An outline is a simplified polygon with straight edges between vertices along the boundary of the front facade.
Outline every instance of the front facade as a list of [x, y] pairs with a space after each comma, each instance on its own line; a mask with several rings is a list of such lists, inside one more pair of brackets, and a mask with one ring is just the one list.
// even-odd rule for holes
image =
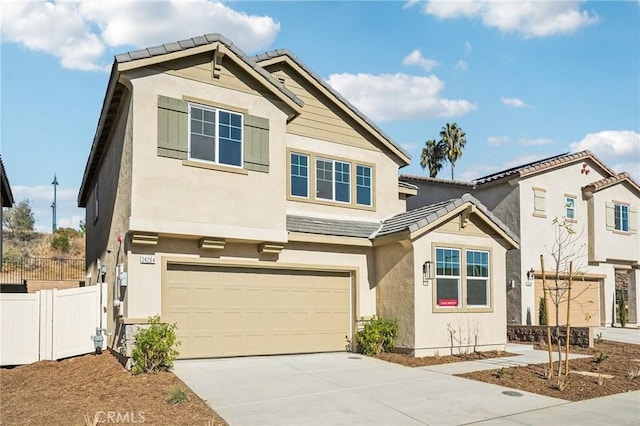
[[[519, 235], [521, 243], [520, 250], [507, 253], [507, 319], [508, 323], [537, 324], [540, 300], [543, 295], [543, 277], [540, 256], [544, 256], [545, 275], [551, 288], [555, 286], [556, 270], [562, 286], [566, 286], [569, 269], [568, 261], [572, 259], [575, 278], [572, 290], [571, 325], [605, 326], [617, 323], [617, 298], [625, 297], [630, 323], [637, 323], [637, 310], [640, 296], [636, 290], [640, 277], [640, 238], [637, 231], [637, 211], [640, 204], [640, 193], [637, 183], [626, 173], [615, 174], [589, 151], [572, 154], [565, 154], [498, 173], [470, 182], [458, 182], [405, 176], [401, 178], [420, 186], [419, 194], [408, 202], [411, 207], [432, 202], [439, 196], [449, 197], [468, 190]], [[559, 304], [560, 324], [566, 323], [566, 301]], [[555, 309], [551, 302], [550, 322], [555, 323]], [[559, 253], [564, 260], [556, 262], [553, 256]], [[557, 243], [561, 241], [566, 241], [559, 252]], [[438, 190], [428, 191], [433, 186]]]
[[[178, 326], [180, 357], [189, 358], [345, 350], [362, 320], [379, 314], [376, 233], [386, 219], [406, 212], [406, 198], [416, 194], [415, 186], [398, 181], [398, 170], [411, 160], [403, 150], [288, 51], [275, 51], [249, 58], [221, 35], [209, 35], [117, 56], [80, 191], [79, 205], [87, 210], [87, 268], [90, 283], [109, 282], [109, 347], [129, 356], [136, 327], [155, 314]], [[506, 247], [495, 253], [498, 263]], [[482, 246], [493, 251], [493, 242]]]
[[[10, 208], [14, 205], [14, 200], [12, 192], [8, 178], [5, 169], [4, 164], [0, 156], [0, 224], [4, 223], [3, 222], [3, 212], [4, 208]], [[0, 272], [2, 269], [3, 247], [3, 233], [0, 229]]]

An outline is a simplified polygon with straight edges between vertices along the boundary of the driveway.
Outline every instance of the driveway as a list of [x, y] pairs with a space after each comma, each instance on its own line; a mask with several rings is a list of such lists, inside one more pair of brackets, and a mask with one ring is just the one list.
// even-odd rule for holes
[[515, 424], [504, 417], [568, 404], [566, 401], [524, 392], [507, 392], [507, 388], [464, 379], [422, 368], [410, 368], [350, 353], [319, 354], [176, 361], [174, 371], [185, 383], [231, 425], [425, 425], [455, 425], [484, 421]]
[[601, 338], [605, 340], [615, 341], [640, 345], [640, 328], [621, 328], [605, 327], [601, 327], [594, 330], [594, 339], [601, 335]]

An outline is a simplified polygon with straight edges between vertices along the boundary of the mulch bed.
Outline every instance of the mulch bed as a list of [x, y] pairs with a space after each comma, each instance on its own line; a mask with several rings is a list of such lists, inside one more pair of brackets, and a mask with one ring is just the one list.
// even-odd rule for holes
[[[225, 421], [171, 372], [162, 372], [152, 375], [132, 375], [126, 371], [114, 356], [107, 352], [100, 355], [88, 355], [57, 361], [42, 361], [23, 366], [0, 369], [0, 425], [98, 425], [118, 423], [142, 423], [152, 425], [204, 425], [209, 426], [226, 425]], [[177, 387], [183, 388], [189, 396], [190, 401], [177, 405], [171, 405], [165, 402], [168, 394]], [[94, 424], [94, 418], [100, 422]]]
[[420, 367], [451, 363], [466, 361], [474, 361], [484, 359], [503, 357], [513, 356], [514, 354], [502, 351], [487, 351], [485, 352], [471, 352], [467, 354], [461, 355], [429, 356], [431, 357], [413, 357], [408, 355], [395, 353], [386, 353], [384, 352], [376, 356], [376, 358], [386, 361], [395, 363], [410, 367]]

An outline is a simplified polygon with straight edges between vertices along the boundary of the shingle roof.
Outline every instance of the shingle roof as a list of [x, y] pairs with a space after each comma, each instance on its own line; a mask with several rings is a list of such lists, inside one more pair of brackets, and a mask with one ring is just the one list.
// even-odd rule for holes
[[473, 187], [476, 185], [472, 182], [468, 181], [464, 181], [452, 180], [440, 178], [434, 178], [427, 176], [412, 175], [406, 174], [401, 174], [400, 178], [408, 181], [419, 182], [439, 183], [452, 185]]
[[7, 174], [1, 156], [0, 157], [0, 183], [2, 194], [2, 207], [12, 207], [14, 203], [14, 199]]
[[213, 33], [152, 47], [128, 52], [116, 55], [114, 60], [118, 63], [123, 63], [167, 54], [217, 42], [222, 43], [238, 57], [253, 69], [260, 74], [283, 93], [301, 107], [305, 103], [294, 94], [294, 93], [284, 86], [268, 72], [261, 67], [257, 65], [253, 58], [247, 55], [230, 40], [219, 34]]
[[370, 126], [404, 155], [409, 159], [412, 157], [408, 153], [389, 136], [379, 128], [376, 124], [371, 121], [353, 105], [335, 90], [319, 76], [309, 68], [291, 52], [287, 49], [277, 49], [252, 56], [256, 62], [258, 62], [287, 55], [292, 60], [322, 86], [349, 108], [360, 118]]
[[611, 175], [616, 175], [613, 171], [600, 162], [591, 151], [586, 150], [574, 153], [565, 153], [531, 162], [475, 179], [473, 182], [479, 185], [487, 183], [511, 176], [523, 176], [540, 172], [550, 168], [588, 158], [590, 158]]
[[626, 172], [622, 172], [614, 176], [601, 179], [597, 181], [591, 183], [582, 188], [587, 191], [596, 192], [600, 190], [615, 184], [626, 181], [633, 187], [640, 192], [640, 187], [636, 181]]
[[486, 208], [481, 202], [471, 195], [467, 193], [461, 197], [429, 205], [402, 213], [384, 221], [378, 232], [376, 232], [375, 237], [391, 234], [396, 232], [405, 231], [414, 232], [447, 215], [452, 211], [468, 202], [472, 204], [500, 228], [506, 234], [514, 241], [519, 242], [518, 236], [511, 231], [505, 224]]
[[297, 232], [317, 234], [350, 237], [369, 238], [380, 226], [380, 222], [368, 222], [330, 219], [308, 217], [287, 215], [287, 230], [293, 232]]

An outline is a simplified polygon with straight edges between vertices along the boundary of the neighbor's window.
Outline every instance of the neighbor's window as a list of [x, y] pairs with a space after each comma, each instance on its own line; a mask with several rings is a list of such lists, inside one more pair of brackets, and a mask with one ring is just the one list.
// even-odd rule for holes
[[309, 187], [309, 169], [308, 165], [309, 159], [307, 155], [295, 153], [291, 153], [291, 178], [290, 182], [291, 188], [291, 195], [301, 197], [308, 197]]
[[316, 161], [316, 198], [350, 203], [350, 172], [351, 164], [335, 160], [319, 158]]
[[243, 121], [242, 114], [199, 105], [189, 104], [189, 158], [240, 167], [242, 165]]
[[614, 204], [614, 226], [615, 230], [627, 232], [629, 231], [629, 215], [628, 206], [619, 204]]
[[459, 306], [460, 294], [460, 249], [444, 248], [436, 248], [436, 302], [438, 307], [455, 307]]
[[566, 214], [565, 215], [567, 219], [575, 219], [575, 197], [571, 197], [567, 196], [565, 199]]
[[489, 255], [488, 251], [466, 250], [467, 273], [466, 275], [467, 305], [472, 306], [489, 306]]
[[356, 165], [356, 200], [357, 204], [361, 205], [370, 206], [372, 205], [372, 168], [368, 166]]
[[546, 205], [546, 190], [539, 188], [533, 188], [534, 198], [534, 215], [541, 216], [545, 217]]

